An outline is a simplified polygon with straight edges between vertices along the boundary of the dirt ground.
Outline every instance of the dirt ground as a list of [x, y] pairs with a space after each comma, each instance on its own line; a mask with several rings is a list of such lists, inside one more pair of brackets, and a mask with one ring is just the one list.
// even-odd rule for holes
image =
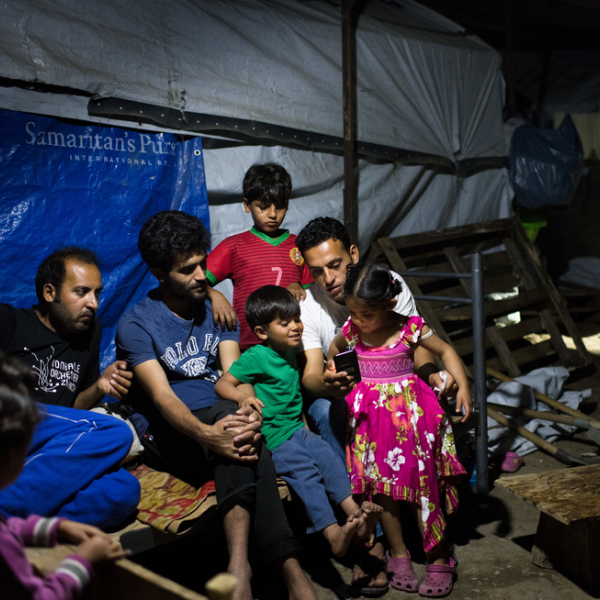
[[[477, 495], [466, 482], [460, 490], [461, 511], [449, 521], [458, 560], [458, 577], [451, 595], [452, 600], [483, 600], [487, 599], [520, 600], [586, 600], [600, 597], [600, 587], [590, 588], [555, 571], [538, 568], [531, 561], [531, 551], [540, 511], [495, 487], [487, 496]], [[226, 553], [220, 532], [216, 529], [213, 534], [194, 536], [135, 557], [136, 561], [192, 589], [203, 592], [203, 582], [226, 567]], [[319, 600], [332, 600], [349, 597], [345, 592], [351, 578], [352, 554], [339, 561], [332, 558], [322, 538], [317, 535], [309, 536], [302, 535], [302, 517], [294, 503], [290, 503], [288, 515], [302, 546], [302, 564], [315, 586]], [[567, 389], [579, 390], [592, 387], [592, 395], [583, 409], [600, 419], [600, 325], [581, 323], [579, 327], [591, 352], [595, 353], [596, 372], [567, 383]], [[288, 596], [277, 576], [258, 562], [256, 549], [250, 549], [254, 572], [253, 585], [256, 600], [284, 600]], [[534, 473], [568, 467], [542, 451], [526, 455], [519, 474]], [[580, 433], [569, 439], [560, 440], [557, 445], [574, 456], [597, 451], [598, 447]], [[407, 542], [415, 563], [415, 570], [420, 581], [425, 577], [425, 566], [415, 561], [423, 558], [418, 536], [415, 527], [407, 533]], [[383, 598], [390, 600], [410, 598], [410, 594], [391, 589]], [[491, 472], [491, 481], [498, 476], [498, 472]]]

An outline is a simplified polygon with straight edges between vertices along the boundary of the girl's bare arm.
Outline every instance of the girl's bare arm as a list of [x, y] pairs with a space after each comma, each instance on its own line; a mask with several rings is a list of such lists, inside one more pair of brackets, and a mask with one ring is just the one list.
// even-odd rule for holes
[[[459, 414], [464, 407], [465, 413], [461, 422], [466, 421], [472, 411], [472, 401], [468, 385], [467, 377], [460, 358], [456, 352], [452, 347], [434, 334], [426, 339], [418, 341], [420, 345], [437, 356], [443, 361], [446, 368], [455, 380], [458, 387], [457, 395], [456, 412]], [[422, 331], [422, 335], [425, 335], [431, 330], [426, 324]]]

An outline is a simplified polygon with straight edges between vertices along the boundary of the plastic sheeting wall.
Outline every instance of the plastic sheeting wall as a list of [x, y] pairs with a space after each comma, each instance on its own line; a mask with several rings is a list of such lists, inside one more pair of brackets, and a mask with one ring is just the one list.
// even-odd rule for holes
[[[396, 218], [397, 224], [385, 234], [392, 237], [436, 229], [508, 217], [512, 214], [511, 204], [512, 194], [507, 172], [503, 169], [487, 170], [463, 179], [452, 175], [438, 174], [431, 168], [392, 164], [378, 165], [359, 161], [359, 247], [364, 253], [381, 226], [390, 221], [390, 213], [400, 204], [400, 209]], [[224, 238], [248, 229], [252, 226], [251, 216], [245, 213], [242, 206], [242, 181], [246, 170], [252, 163], [274, 161], [282, 164], [292, 176], [293, 190], [288, 212], [283, 226], [296, 233], [311, 219], [317, 216], [330, 216], [343, 220], [343, 159], [334, 155], [278, 147], [268, 148], [258, 146], [204, 151], [213, 247]], [[414, 180], [418, 180], [416, 187], [411, 191]], [[228, 293], [228, 285], [223, 290]]]
[[70, 245], [82, 246], [94, 250], [100, 258], [104, 286], [98, 314], [103, 325], [102, 366], [114, 359], [114, 331], [119, 318], [127, 306], [140, 300], [157, 283], [141, 259], [137, 246], [138, 233], [146, 219], [160, 210], [176, 209], [197, 215], [209, 228], [209, 218], [201, 138], [180, 144], [172, 134], [142, 134], [123, 129], [66, 124], [54, 119], [23, 113], [0, 110], [0, 277], [3, 283], [0, 302], [26, 308], [37, 303], [35, 292], [35, 274], [42, 259], [58, 248]]
[[[0, 75], [7, 78], [64, 86], [99, 96], [110, 96], [194, 112], [253, 120], [342, 137], [341, 8], [325, 1], [265, 0], [182, 0], [176, 3], [148, 0], [81, 2], [74, 0], [18, 0], [4, 4], [0, 30]], [[506, 155], [502, 135], [503, 84], [500, 72], [501, 56], [475, 37], [468, 36], [411, 0], [399, 7], [372, 1], [359, 19], [357, 35], [358, 138], [363, 141], [443, 156], [453, 161], [468, 158]]]

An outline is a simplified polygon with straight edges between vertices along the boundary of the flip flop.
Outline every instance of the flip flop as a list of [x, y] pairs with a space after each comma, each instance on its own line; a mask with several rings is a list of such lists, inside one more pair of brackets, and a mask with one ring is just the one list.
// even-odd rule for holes
[[420, 586], [418, 591], [421, 596], [432, 598], [444, 597], [451, 593], [456, 571], [456, 561], [451, 556], [449, 565], [430, 564], [426, 566], [426, 578]]
[[362, 585], [363, 580], [367, 582], [378, 574], [382, 570], [387, 573], [386, 563], [385, 559], [378, 559], [368, 555], [362, 560], [362, 565], [358, 564], [365, 574], [365, 577], [352, 581], [350, 588], [352, 591], [353, 595], [368, 597], [379, 597], [387, 593], [389, 589], [389, 582], [382, 586], [374, 586]]
[[518, 471], [523, 464], [523, 458], [517, 454], [513, 452], [506, 452], [504, 459], [501, 466], [501, 470], [504, 472], [514, 472]]
[[410, 554], [409, 552], [407, 557], [403, 557], [395, 558], [390, 556], [388, 551], [388, 557], [387, 568], [390, 579], [390, 585], [395, 588], [410, 593], [417, 593], [419, 585], [418, 579], [412, 565]]

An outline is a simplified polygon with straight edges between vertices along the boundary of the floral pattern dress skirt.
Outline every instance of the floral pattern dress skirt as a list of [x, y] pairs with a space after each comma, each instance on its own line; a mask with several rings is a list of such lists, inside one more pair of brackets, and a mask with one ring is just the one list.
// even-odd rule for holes
[[359, 331], [349, 318], [342, 330], [350, 346], [357, 351], [362, 379], [346, 398], [349, 411], [349, 429], [346, 453], [353, 494], [384, 494], [396, 500], [405, 500], [417, 504], [421, 508], [424, 531], [423, 545], [426, 552], [430, 552], [444, 537], [445, 521], [441, 506], [444, 501], [447, 512], [456, 511], [458, 500], [455, 485], [466, 473], [457, 458], [452, 429], [434, 393], [414, 372], [414, 351], [419, 340], [424, 322], [421, 317], [410, 317], [402, 329], [396, 342], [388, 346], [376, 348], [364, 345], [361, 341]]

